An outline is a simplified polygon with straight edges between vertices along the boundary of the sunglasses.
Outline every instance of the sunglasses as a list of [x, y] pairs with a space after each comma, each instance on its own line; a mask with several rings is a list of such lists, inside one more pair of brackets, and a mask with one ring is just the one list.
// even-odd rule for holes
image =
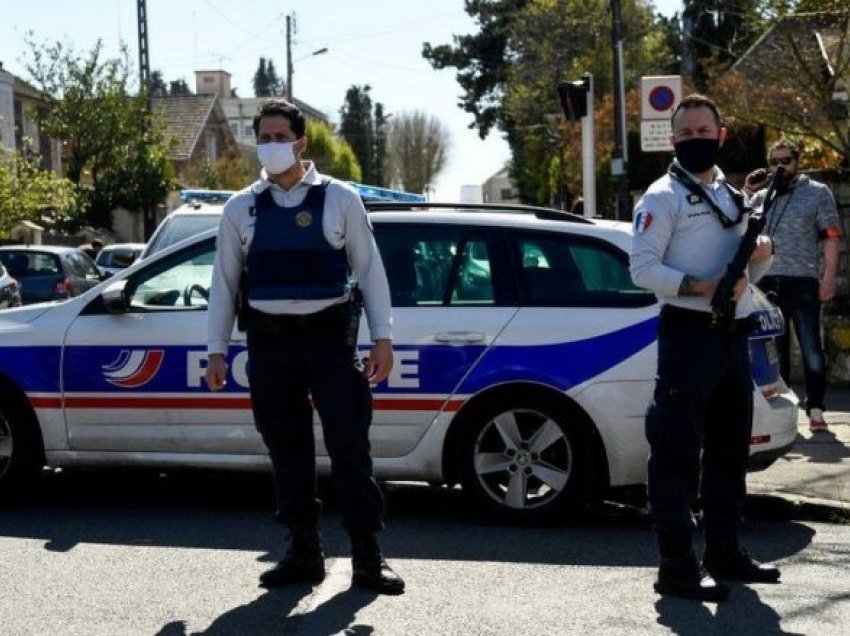
[[771, 158], [769, 162], [773, 165], [780, 165], [786, 166], [791, 164], [796, 159], [793, 157], [782, 157], [780, 158]]

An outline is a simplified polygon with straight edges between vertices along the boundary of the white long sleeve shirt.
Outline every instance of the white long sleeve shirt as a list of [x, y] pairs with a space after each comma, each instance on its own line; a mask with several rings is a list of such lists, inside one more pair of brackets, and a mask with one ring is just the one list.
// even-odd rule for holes
[[[322, 177], [311, 162], [305, 162], [306, 173], [300, 182], [287, 191], [267, 179], [264, 171], [261, 179], [231, 197], [225, 205], [219, 227], [216, 254], [209, 297], [207, 347], [208, 354], [226, 353], [233, 329], [240, 275], [245, 266], [252, 239], [255, 219], [250, 213], [258, 194], [269, 188], [276, 205], [292, 208], [302, 203], [311, 185], [320, 185]], [[346, 183], [333, 179], [327, 187], [323, 218], [323, 234], [330, 245], [338, 249], [343, 247], [353, 275], [363, 293], [366, 315], [372, 340], [391, 338], [391, 303], [386, 273], [362, 202], [356, 191]], [[269, 314], [311, 314], [349, 299], [347, 295], [338, 298], [305, 300], [289, 299], [250, 301], [251, 307]], [[299, 262], [281, 263], [281, 267], [299, 267]]]
[[[699, 200], [678, 180], [666, 174], [652, 184], [636, 205], [634, 216], [634, 229], [630, 254], [630, 272], [635, 284], [655, 292], [660, 303], [698, 311], [711, 312], [710, 298], [702, 296], [679, 296], [678, 291], [684, 277], [687, 273], [703, 281], [718, 279], [732, 259], [747, 227], [746, 216], [740, 223], [725, 229], [711, 208], [704, 200]], [[725, 177], [720, 169], [715, 167], [715, 179], [711, 184], [692, 177], [730, 220], [737, 218], [738, 210], [736, 203], [723, 183]], [[751, 291], [749, 287], [737, 304], [736, 318], [747, 317], [754, 309]], [[769, 261], [756, 267], [751, 264], [749, 274], [751, 279], [758, 279], [769, 266]]]

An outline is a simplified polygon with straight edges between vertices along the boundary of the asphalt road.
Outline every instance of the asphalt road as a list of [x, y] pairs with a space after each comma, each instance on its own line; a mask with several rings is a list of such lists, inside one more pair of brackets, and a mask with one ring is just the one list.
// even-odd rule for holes
[[605, 505], [577, 522], [529, 527], [485, 523], [471, 512], [459, 492], [419, 485], [388, 485], [389, 530], [381, 538], [388, 559], [407, 580], [408, 592], [400, 597], [382, 597], [349, 588], [348, 544], [331, 504], [322, 519], [330, 575], [322, 585], [267, 591], [256, 586], [258, 575], [283, 555], [283, 530], [270, 517], [271, 490], [267, 476], [194, 473], [161, 477], [151, 474], [110, 472], [55, 475], [47, 480], [47, 491], [26, 505], [0, 510], [0, 634], [162, 635], [365, 634], [742, 634], [846, 634], [850, 619], [850, 524], [800, 519], [806, 510], [763, 498], [751, 498], [744, 540], [757, 556], [782, 564], [784, 581], [778, 585], [734, 586], [732, 600], [719, 606], [659, 598], [652, 590], [656, 557], [648, 521], [636, 507]]

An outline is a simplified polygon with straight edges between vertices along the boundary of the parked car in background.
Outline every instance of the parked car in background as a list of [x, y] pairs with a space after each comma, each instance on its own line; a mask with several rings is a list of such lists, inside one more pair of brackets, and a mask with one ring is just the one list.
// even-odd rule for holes
[[101, 274], [91, 257], [75, 247], [42, 245], [11, 245], [0, 247], [0, 262], [19, 283], [22, 303], [27, 304], [65, 299], [77, 296], [98, 284], [102, 279]]
[[181, 197], [184, 203], [178, 207], [164, 218], [154, 231], [139, 257], [143, 259], [189, 237], [219, 225], [224, 205], [234, 192], [228, 191], [206, 190], [181, 190]]
[[0, 263], [0, 309], [19, 306], [22, 304], [19, 285], [16, 279], [12, 277], [4, 267]]
[[139, 256], [145, 247], [145, 243], [116, 243], [104, 246], [98, 254], [95, 262], [102, 274], [111, 276], [132, 264]]

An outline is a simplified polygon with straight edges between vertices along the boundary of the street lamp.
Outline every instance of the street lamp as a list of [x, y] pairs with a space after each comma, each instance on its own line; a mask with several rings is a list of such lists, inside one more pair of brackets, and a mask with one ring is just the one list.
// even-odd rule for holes
[[292, 29], [291, 22], [291, 15], [286, 15], [286, 42], [287, 64], [286, 94], [287, 100], [291, 102], [293, 98], [292, 84], [293, 70], [293, 63], [313, 56], [324, 54], [328, 52], [328, 48], [324, 47], [310, 53], [295, 60], [292, 59], [291, 44], [291, 33]]

